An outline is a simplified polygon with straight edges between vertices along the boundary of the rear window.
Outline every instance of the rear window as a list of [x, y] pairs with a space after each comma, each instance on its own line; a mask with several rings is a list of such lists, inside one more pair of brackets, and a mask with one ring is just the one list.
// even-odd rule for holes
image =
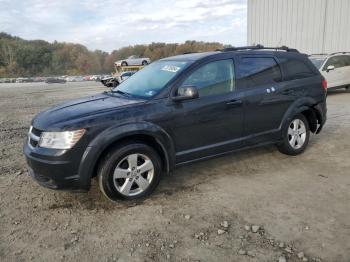
[[284, 79], [285, 80], [292, 80], [305, 78], [310, 77], [315, 75], [315, 74], [309, 66], [304, 62], [300, 60], [294, 59], [280, 58], [281, 65], [283, 66], [285, 74]]
[[314, 64], [317, 69], [320, 69], [322, 65], [323, 64], [325, 59], [323, 58], [309, 57], [310, 61]]
[[238, 71], [240, 80], [245, 80], [251, 82], [252, 85], [259, 85], [272, 84], [281, 81], [281, 72], [279, 66], [273, 57], [242, 57], [239, 61], [238, 67]]

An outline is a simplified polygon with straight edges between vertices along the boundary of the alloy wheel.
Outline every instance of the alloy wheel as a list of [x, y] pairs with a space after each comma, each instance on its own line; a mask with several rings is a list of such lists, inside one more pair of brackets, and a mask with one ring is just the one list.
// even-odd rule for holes
[[154, 176], [154, 166], [150, 158], [143, 154], [135, 153], [127, 156], [120, 161], [117, 165], [114, 171], [113, 175], [113, 179], [114, 185], [118, 192], [126, 196], [134, 196], [139, 194], [143, 192], [148, 188], [152, 181]]
[[293, 149], [299, 149], [304, 145], [306, 138], [306, 127], [303, 121], [299, 119], [294, 119], [290, 124], [288, 130], [288, 139], [289, 143]]

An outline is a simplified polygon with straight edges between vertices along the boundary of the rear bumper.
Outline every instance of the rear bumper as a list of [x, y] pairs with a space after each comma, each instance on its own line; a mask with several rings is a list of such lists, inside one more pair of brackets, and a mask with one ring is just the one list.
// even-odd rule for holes
[[76, 163], [74, 159], [70, 160], [65, 157], [61, 157], [55, 156], [52, 160], [45, 156], [36, 155], [26, 142], [23, 149], [26, 159], [27, 163], [29, 167], [29, 175], [38, 183], [42, 186], [52, 189], [59, 190], [64, 190], [73, 191], [84, 192], [88, 191], [89, 187], [85, 186], [81, 181], [76, 166], [78, 166], [80, 162]]
[[320, 133], [322, 129], [326, 122], [327, 118], [327, 108], [326, 101], [324, 102], [322, 102], [314, 106], [314, 108], [315, 108], [318, 121], [319, 126], [316, 132], [316, 134]]
[[348, 83], [347, 85], [333, 86], [327, 88], [327, 90], [331, 90], [330, 91], [339, 89], [346, 88], [350, 86]]

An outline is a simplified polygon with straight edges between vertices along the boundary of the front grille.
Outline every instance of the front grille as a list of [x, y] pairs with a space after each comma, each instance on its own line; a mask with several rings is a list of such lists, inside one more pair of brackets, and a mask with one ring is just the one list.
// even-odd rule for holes
[[38, 145], [38, 141], [32, 140], [34, 139], [29, 139], [29, 143], [32, 147], [36, 147]]
[[35, 135], [39, 137], [40, 137], [40, 136], [42, 132], [42, 131], [33, 127], [32, 128], [31, 132]]
[[42, 131], [33, 127], [30, 127], [30, 129], [28, 135], [28, 143], [30, 146], [34, 148], [37, 147], [39, 142]]

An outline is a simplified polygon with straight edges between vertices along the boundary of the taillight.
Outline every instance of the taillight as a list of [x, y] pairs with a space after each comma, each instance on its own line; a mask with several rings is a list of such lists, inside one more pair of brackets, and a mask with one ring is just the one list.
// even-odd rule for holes
[[326, 90], [327, 92], [327, 83], [326, 79], [323, 79], [322, 82], [322, 86], [325, 92]]

